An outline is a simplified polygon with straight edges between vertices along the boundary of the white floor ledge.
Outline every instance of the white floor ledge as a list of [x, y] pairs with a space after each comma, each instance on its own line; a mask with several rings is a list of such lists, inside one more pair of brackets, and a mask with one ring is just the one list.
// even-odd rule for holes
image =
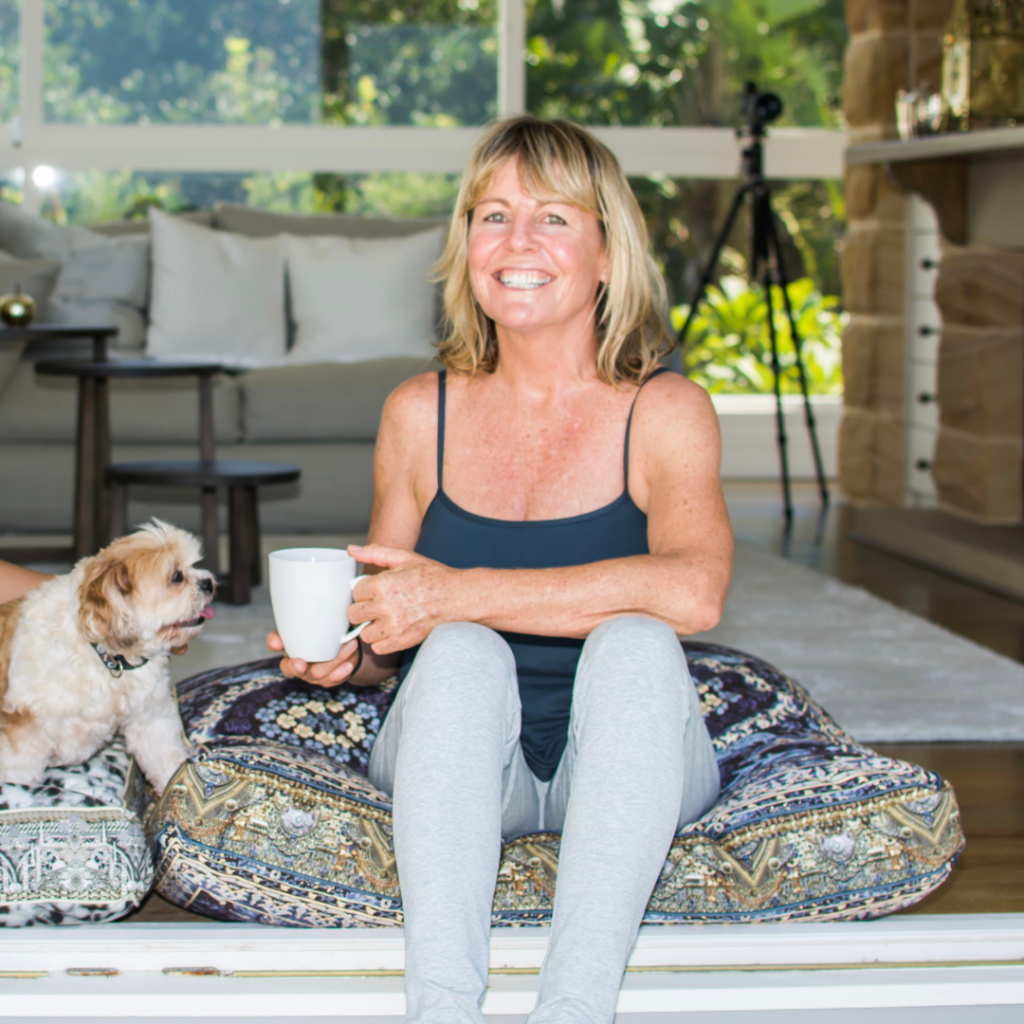
[[[403, 943], [401, 930], [298, 930], [224, 924], [125, 924], [0, 932], [0, 1018], [84, 1020], [94, 1018], [211, 1020], [333, 1017], [340, 1020], [399, 1018], [405, 1010], [402, 985]], [[892, 918], [864, 923], [658, 927], [643, 928], [633, 952], [619, 1002], [619, 1015], [696, 1020], [692, 1015], [706, 1013], [943, 1007], [1024, 1007], [1024, 914]], [[521, 1017], [531, 1010], [548, 933], [546, 927], [493, 931], [490, 985], [483, 1009], [489, 1017]], [[972, 1022], [1005, 1019], [979, 1011], [970, 1011]]]
[[[776, 408], [774, 395], [716, 395], [711, 397], [719, 419], [722, 438], [722, 477], [728, 479], [775, 479], [780, 472], [776, 440]], [[788, 438], [788, 450], [791, 474], [796, 479], [811, 479], [814, 475], [814, 463], [804, 419], [803, 398], [798, 395], [784, 395], [783, 400], [784, 419]], [[842, 397], [837, 395], [821, 395], [810, 398], [826, 475], [833, 479], [837, 473], [837, 448], [839, 427], [843, 411]]]

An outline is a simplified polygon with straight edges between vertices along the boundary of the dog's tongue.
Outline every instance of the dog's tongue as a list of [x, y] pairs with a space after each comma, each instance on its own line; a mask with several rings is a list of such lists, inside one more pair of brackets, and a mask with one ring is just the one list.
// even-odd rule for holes
[[200, 613], [200, 617], [204, 619], [210, 619], [214, 618], [215, 613], [213, 608], [209, 606], [202, 608]]

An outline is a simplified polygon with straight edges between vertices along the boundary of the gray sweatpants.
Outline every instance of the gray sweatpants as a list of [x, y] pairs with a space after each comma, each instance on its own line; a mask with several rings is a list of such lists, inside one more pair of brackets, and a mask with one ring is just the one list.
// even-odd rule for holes
[[676, 831], [711, 807], [720, 791], [717, 764], [679, 641], [668, 625], [641, 617], [624, 617], [601, 624], [585, 641], [574, 685], [567, 747], [551, 783], [540, 783], [528, 768], [520, 748], [520, 702], [512, 650], [496, 632], [477, 624], [451, 623], [436, 627], [423, 644], [372, 749], [369, 768], [371, 782], [394, 797], [394, 841], [405, 915], [407, 1020], [416, 1024], [482, 1024], [481, 1002], [487, 986], [491, 908], [503, 836], [542, 829], [563, 830], [551, 935], [530, 1024], [602, 1024], [612, 1021], [622, 975], [646, 905]]

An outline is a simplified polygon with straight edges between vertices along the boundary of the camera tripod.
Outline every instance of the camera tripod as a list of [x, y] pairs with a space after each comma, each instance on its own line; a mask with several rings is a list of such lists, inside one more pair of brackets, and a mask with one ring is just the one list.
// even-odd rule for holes
[[760, 276], [765, 298], [776, 404], [776, 435], [783, 492], [783, 511], [787, 528], [792, 524], [793, 513], [786, 430], [781, 391], [781, 372], [773, 306], [772, 284], [779, 286], [786, 315], [789, 323], [800, 387], [804, 402], [805, 421], [811, 445], [822, 511], [828, 508], [829, 496], [801, 350], [801, 344], [788, 292], [789, 280], [786, 273], [768, 186], [763, 173], [763, 139], [767, 136], [766, 123], [778, 116], [782, 108], [781, 100], [772, 93], [759, 94], [754, 83], [747, 83], [743, 99], [748, 118], [748, 124], [737, 133], [750, 140], [742, 153], [744, 182], [737, 189], [724, 224], [716, 239], [711, 257], [695, 291], [686, 320], [679, 334], [679, 345], [682, 352], [689, 328], [718, 264], [722, 250], [730, 235], [743, 202], [749, 197], [752, 203], [751, 226], [751, 257], [748, 266], [748, 277], [753, 283]]

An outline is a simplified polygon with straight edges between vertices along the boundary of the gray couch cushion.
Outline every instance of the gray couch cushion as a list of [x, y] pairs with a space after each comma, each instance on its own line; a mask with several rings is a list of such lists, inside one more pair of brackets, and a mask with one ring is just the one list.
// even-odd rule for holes
[[[20, 260], [0, 250], [0, 296], [18, 291], [31, 297], [35, 303], [34, 319], [38, 322], [45, 322], [48, 316], [49, 301], [56, 284], [61, 267], [59, 262], [51, 260]], [[0, 346], [0, 396], [2, 396], [11, 377], [17, 367], [18, 361], [26, 345], [7, 342]]]
[[[198, 444], [198, 390], [195, 378], [185, 377], [156, 380], [114, 380], [110, 386], [111, 430], [114, 441], [147, 442], [184, 442]], [[73, 441], [76, 433], [77, 381], [73, 378], [38, 377], [31, 362], [21, 362], [0, 398], [0, 442], [50, 442]], [[214, 377], [214, 413], [217, 442], [230, 443], [240, 440], [240, 403], [238, 382], [235, 378]]]
[[60, 261], [45, 259], [19, 259], [5, 252], [0, 251], [0, 294], [13, 293], [19, 286], [22, 293], [31, 296], [35, 302], [35, 312], [34, 319], [38, 322], [44, 322], [47, 318], [49, 301], [57, 283], [61, 270]]
[[218, 229], [256, 237], [264, 237], [284, 233], [306, 236], [320, 235], [374, 238], [408, 236], [448, 222], [447, 218], [426, 217], [422, 218], [387, 218], [340, 214], [284, 214], [228, 203], [217, 203], [214, 209], [214, 226]]
[[392, 390], [405, 380], [417, 374], [439, 369], [441, 365], [431, 360], [397, 358], [350, 364], [318, 364], [271, 368], [251, 371], [240, 377], [243, 394], [243, 436], [246, 442], [329, 441], [375, 440], [384, 402]]
[[20, 258], [58, 259], [63, 267], [49, 307], [50, 322], [65, 324], [115, 324], [120, 332], [115, 345], [125, 349], [138, 349], [143, 344], [148, 284], [149, 242], [146, 236], [108, 238], [82, 227], [56, 225], [25, 212], [12, 204], [0, 202], [0, 248]]

